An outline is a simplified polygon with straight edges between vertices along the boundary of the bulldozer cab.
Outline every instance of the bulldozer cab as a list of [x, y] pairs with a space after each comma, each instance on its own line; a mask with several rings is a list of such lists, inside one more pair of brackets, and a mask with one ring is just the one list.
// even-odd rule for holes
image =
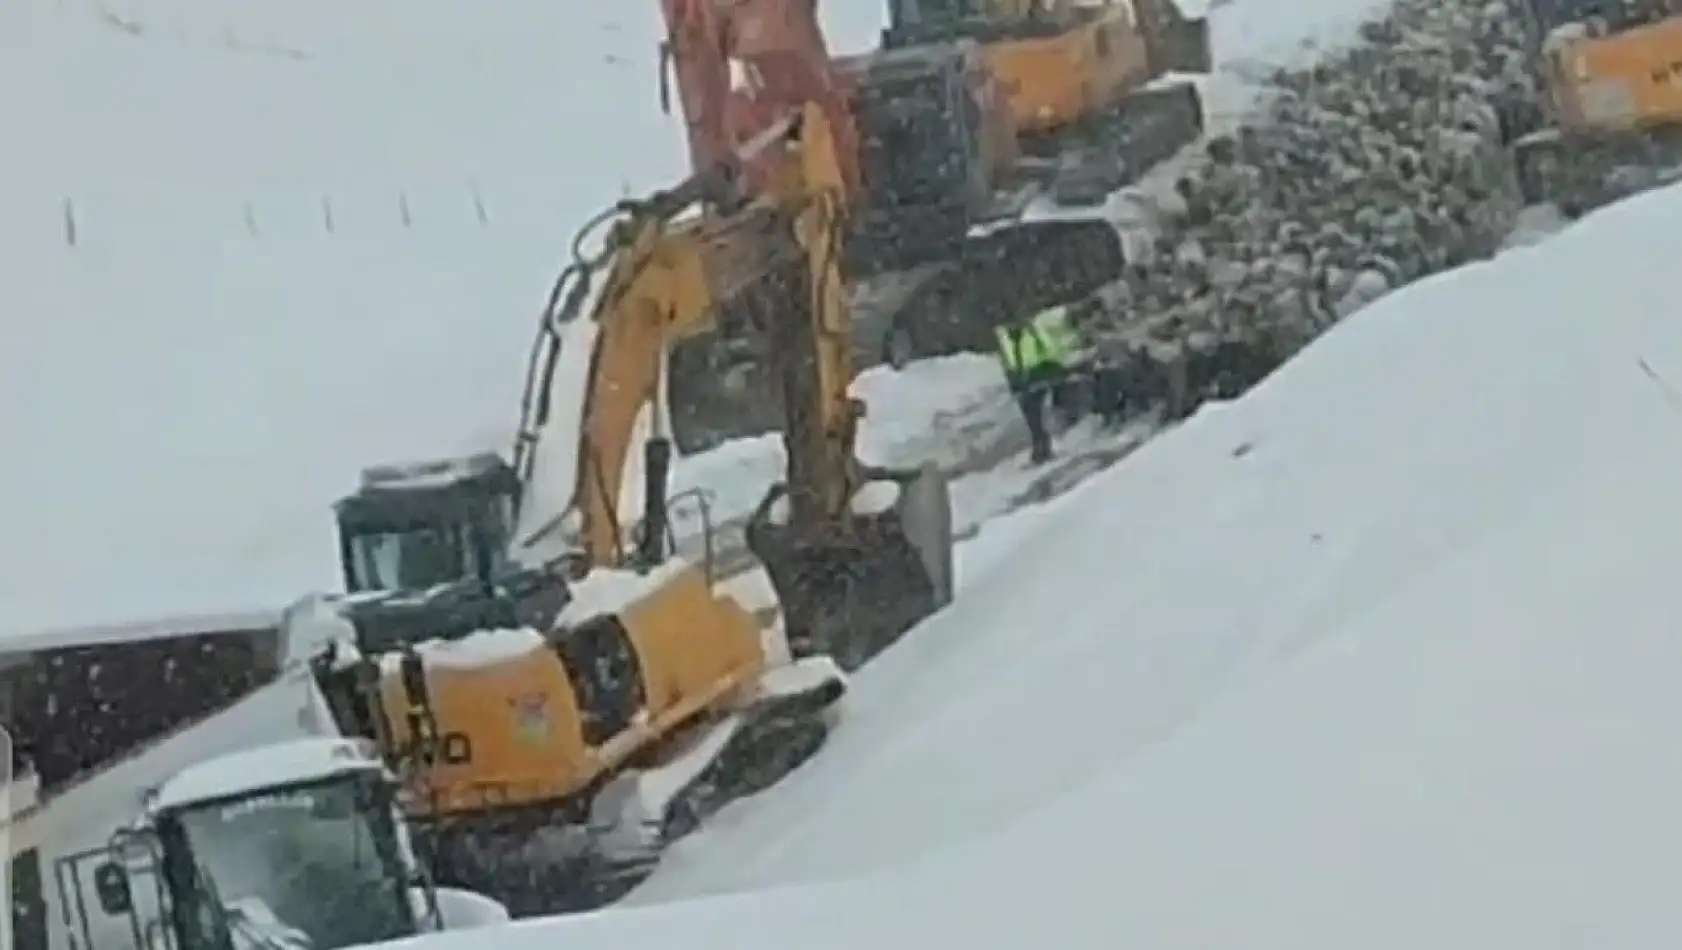
[[511, 467], [498, 456], [488, 454], [465, 459], [443, 460], [419, 465], [375, 467], [364, 471], [360, 490], [336, 505], [343, 580], [348, 593], [375, 591], [420, 591], [469, 579], [488, 581], [505, 560], [521, 484]]
[[[318, 759], [328, 770], [290, 774], [289, 780], [237, 788], [213, 778], [245, 772], [267, 760], [253, 757], [243, 770], [228, 771], [232, 758], [263, 755], [273, 750], [259, 750], [197, 765], [153, 792], [141, 822], [116, 834], [90, 878], [99, 909], [109, 918], [126, 918], [129, 941], [142, 950], [329, 950], [401, 938], [442, 926], [434, 893], [410, 860], [406, 834], [395, 810], [395, 785], [378, 761], [344, 740], [306, 740], [275, 752], [275, 758]], [[61, 859], [60, 880], [75, 888], [83, 942], [93, 947], [81, 872], [95, 852]]]

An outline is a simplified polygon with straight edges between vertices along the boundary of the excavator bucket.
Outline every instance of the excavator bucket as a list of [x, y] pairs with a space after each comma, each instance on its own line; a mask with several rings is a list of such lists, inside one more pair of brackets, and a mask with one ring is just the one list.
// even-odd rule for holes
[[931, 465], [917, 470], [867, 470], [865, 486], [855, 494], [847, 530], [823, 536], [789, 523], [786, 485], [775, 486], [747, 523], [746, 535], [749, 548], [765, 566], [780, 600], [790, 650], [797, 656], [828, 654], [845, 670], [855, 670], [891, 645], [917, 624], [951, 602], [953, 595], [953, 535], [949, 486], [946, 476]]

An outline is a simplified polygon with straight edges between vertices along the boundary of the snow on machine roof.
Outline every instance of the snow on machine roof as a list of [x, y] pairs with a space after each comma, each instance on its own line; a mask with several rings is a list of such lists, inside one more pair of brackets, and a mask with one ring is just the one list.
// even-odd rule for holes
[[386, 771], [383, 763], [363, 741], [340, 738], [307, 738], [283, 742], [212, 758], [188, 767], [158, 787], [148, 807], [151, 812], [175, 809], [255, 791], [331, 778], [342, 774], [365, 771]]

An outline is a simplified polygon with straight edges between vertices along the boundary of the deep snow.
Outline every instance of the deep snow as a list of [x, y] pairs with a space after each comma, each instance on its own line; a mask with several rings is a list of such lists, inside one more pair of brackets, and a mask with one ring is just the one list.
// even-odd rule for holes
[[846, 720], [826, 753], [771, 792], [738, 807], [679, 849], [645, 896], [738, 893], [522, 926], [520, 945], [742, 947], [1158, 947], [1333, 948], [1673, 946], [1682, 920], [1670, 883], [1682, 875], [1682, 827], [1672, 817], [1682, 786], [1682, 747], [1676, 742], [1679, 597], [1672, 567], [1682, 556], [1682, 329], [1665, 306], [1682, 202], [1679, 187], [1607, 209], [1550, 241], [1407, 288], [1349, 319], [1241, 401], [1211, 408], [1067, 496], [1022, 516], [1036, 523], [956, 604], [856, 678]]

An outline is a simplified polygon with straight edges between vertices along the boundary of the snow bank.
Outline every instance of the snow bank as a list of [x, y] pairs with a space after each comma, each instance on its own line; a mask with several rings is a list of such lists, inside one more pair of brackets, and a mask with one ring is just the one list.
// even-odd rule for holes
[[1205, 413], [1055, 504], [1005, 565], [854, 681], [849, 715], [825, 755], [679, 848], [664, 885], [733, 891], [776, 890], [529, 926], [517, 933], [578, 948], [682, 941], [689, 947], [1025, 946], [1374, 947], [1670, 946], [1682, 924], [1667, 884], [1682, 873], [1682, 831], [1670, 817], [1682, 787], [1672, 620], [1682, 606], [1670, 567], [1682, 556], [1682, 396], [1682, 327], [1664, 307], [1604, 303], [1666, 299], [1682, 190], [1674, 187], [1602, 212], [1551, 242], [1406, 288], [1348, 320], [1243, 400]]

